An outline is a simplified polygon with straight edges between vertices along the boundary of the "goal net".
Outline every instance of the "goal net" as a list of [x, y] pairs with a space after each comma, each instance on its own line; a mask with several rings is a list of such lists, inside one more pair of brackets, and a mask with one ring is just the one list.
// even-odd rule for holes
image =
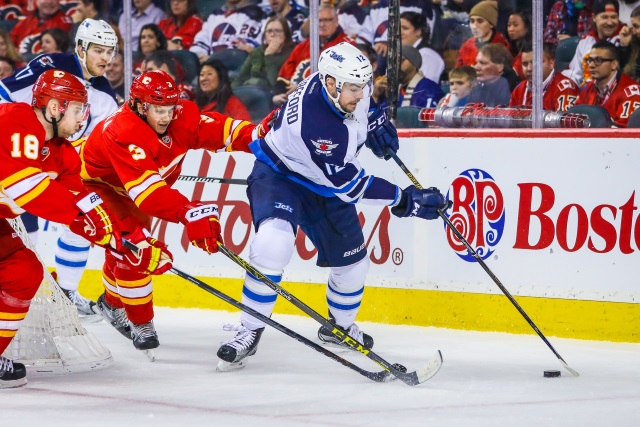
[[[43, 263], [44, 279], [17, 334], [3, 354], [6, 357], [27, 365], [27, 375], [58, 375], [104, 369], [114, 363], [111, 354], [97, 339], [82, 326], [75, 306], [63, 293]], [[9, 221], [26, 245], [37, 254], [20, 218]]]

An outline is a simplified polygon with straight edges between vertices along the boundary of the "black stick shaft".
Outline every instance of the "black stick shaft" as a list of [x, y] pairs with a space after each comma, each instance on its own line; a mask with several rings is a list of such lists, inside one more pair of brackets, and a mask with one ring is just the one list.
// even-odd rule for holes
[[399, 77], [398, 75], [400, 64], [401, 51], [400, 36], [399, 0], [390, 0], [389, 5], [389, 12], [387, 32], [388, 39], [387, 42], [387, 80], [388, 84], [387, 91], [387, 102], [390, 118], [396, 119], [399, 85]]
[[[442, 210], [438, 210], [438, 214], [445, 222], [454, 234], [463, 244], [503, 293], [509, 300], [532, 328], [551, 350], [554, 354], [562, 363], [565, 368], [575, 376], [579, 375], [576, 371], [569, 367], [565, 361], [535, 324], [533, 321], [510, 293], [497, 277], [490, 269], [469, 243], [457, 229], [451, 221]], [[393, 158], [398, 165], [405, 173], [414, 185], [419, 189], [424, 189], [415, 177], [409, 170], [395, 152], [388, 151], [389, 155]]]
[[[198, 279], [174, 267], [172, 267], [169, 271], [188, 281], [202, 289], [210, 293], [233, 306], [251, 315], [272, 327], [306, 345], [349, 368], [370, 379], [377, 382], [385, 382], [390, 380], [390, 375], [387, 371], [373, 372], [365, 370], [350, 362], [310, 340], [300, 335], [272, 319], [267, 317]], [[137, 253], [138, 248], [135, 244], [123, 239], [124, 246]]]

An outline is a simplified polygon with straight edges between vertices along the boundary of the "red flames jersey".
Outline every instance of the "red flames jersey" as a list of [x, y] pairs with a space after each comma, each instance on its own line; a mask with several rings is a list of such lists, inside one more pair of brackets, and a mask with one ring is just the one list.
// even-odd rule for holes
[[[549, 81], [545, 83], [543, 90], [543, 109], [550, 111], [565, 111], [574, 105], [579, 95], [580, 89], [573, 81], [562, 74], [553, 71], [551, 76], [546, 79]], [[532, 107], [532, 92], [527, 81], [523, 81], [514, 89], [511, 96], [510, 107]]]
[[627, 127], [628, 120], [631, 115], [640, 105], [640, 88], [637, 82], [625, 74], [621, 73], [618, 78], [617, 84], [612, 88], [610, 93], [602, 101], [598, 101], [598, 92], [595, 86], [595, 81], [589, 81], [582, 87], [576, 104], [581, 104], [600, 105], [608, 111], [615, 126], [620, 127]]
[[170, 17], [164, 19], [159, 22], [158, 25], [168, 40], [175, 42], [179, 42], [185, 50], [189, 49], [193, 43], [195, 36], [201, 29], [203, 25], [202, 19], [197, 15], [192, 15], [186, 19], [183, 25], [179, 27], [174, 19]]
[[249, 122], [235, 119], [216, 113], [201, 113], [193, 102], [185, 101], [178, 117], [171, 122], [165, 135], [161, 137], [125, 104], [119, 110], [97, 125], [83, 146], [80, 154], [82, 163], [81, 179], [107, 184], [118, 193], [130, 198], [145, 214], [178, 223], [179, 211], [190, 201], [171, 186], [180, 174], [183, 160], [188, 150], [205, 149], [216, 152], [229, 151], [250, 151], [248, 147], [252, 140], [252, 132], [256, 126]]
[[46, 20], [42, 20], [33, 14], [21, 21], [11, 30], [10, 36], [14, 44], [18, 49], [21, 54], [35, 54], [41, 51], [40, 39], [42, 31], [51, 28], [59, 28], [68, 33], [72, 26], [72, 20], [60, 9], [54, 16]]
[[[25, 210], [39, 217], [69, 225], [79, 213], [74, 202], [74, 196], [65, 186], [80, 190], [81, 185], [77, 176], [79, 161], [77, 154], [71, 145], [64, 140], [53, 143], [45, 143], [45, 130], [37, 118], [31, 106], [25, 103], [9, 103], [0, 105], [0, 218], [14, 218]], [[60, 177], [62, 182], [53, 181], [47, 171]], [[76, 178], [72, 176], [75, 168]]]

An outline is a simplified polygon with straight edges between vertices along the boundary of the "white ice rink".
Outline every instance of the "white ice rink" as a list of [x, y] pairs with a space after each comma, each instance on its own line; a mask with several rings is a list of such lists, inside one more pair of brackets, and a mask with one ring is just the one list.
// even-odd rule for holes
[[[218, 374], [215, 369], [217, 344], [233, 335], [221, 329], [222, 323], [238, 320], [239, 314], [197, 310], [156, 309], [156, 325], [161, 343], [156, 352], [157, 360], [153, 364], [105, 322], [84, 325], [111, 350], [115, 360], [114, 366], [104, 371], [49, 378], [32, 378], [26, 387], [0, 391], [0, 426], [176, 426], [423, 426], [446, 427], [516, 426], [521, 427], [562, 426], [601, 427], [640, 426], [640, 344], [596, 342], [550, 338], [554, 347], [581, 376], [576, 379], [564, 370], [561, 378], [543, 378], [543, 370], [562, 369], [555, 356], [537, 335], [514, 335], [361, 323], [362, 328], [375, 338], [375, 351], [388, 361], [403, 363], [411, 370], [416, 369], [438, 349], [443, 351], [444, 363], [438, 375], [423, 384], [412, 387], [401, 382], [375, 383], [275, 330], [269, 328], [264, 334], [258, 351], [245, 370]], [[308, 337], [315, 337], [318, 325], [306, 317], [274, 315], [274, 319]], [[360, 354], [341, 353], [365, 369], [379, 371], [379, 367]]]

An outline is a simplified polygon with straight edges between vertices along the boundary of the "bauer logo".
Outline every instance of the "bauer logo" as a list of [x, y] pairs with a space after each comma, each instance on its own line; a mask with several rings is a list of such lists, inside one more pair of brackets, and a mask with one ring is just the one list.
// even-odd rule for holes
[[[504, 201], [501, 191], [492, 176], [485, 171], [478, 169], [470, 169], [461, 173], [452, 183], [446, 198], [454, 203], [452, 208], [447, 211], [447, 216], [483, 260], [492, 255], [496, 246], [503, 236], [505, 217]], [[473, 263], [475, 259], [445, 224], [448, 243], [460, 258]]]

